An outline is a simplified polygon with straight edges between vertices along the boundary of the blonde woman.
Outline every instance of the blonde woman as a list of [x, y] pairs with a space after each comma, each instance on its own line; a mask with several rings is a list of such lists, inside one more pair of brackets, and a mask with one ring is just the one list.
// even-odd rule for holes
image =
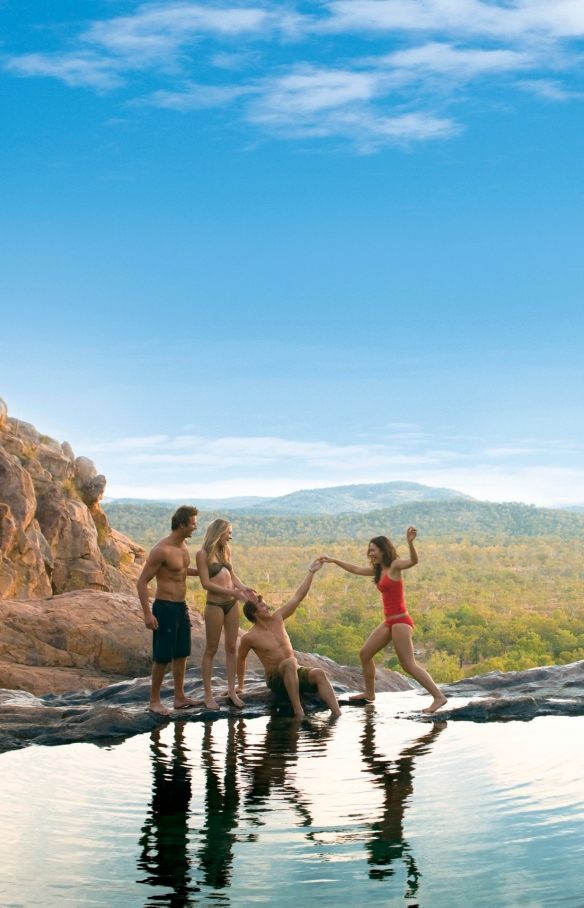
[[231, 562], [231, 551], [228, 544], [232, 537], [232, 527], [227, 519], [218, 518], [208, 526], [201, 549], [196, 553], [196, 563], [201, 584], [208, 594], [204, 614], [206, 633], [206, 647], [201, 666], [205, 706], [210, 709], [220, 709], [212, 693], [213, 660], [217, 651], [222, 631], [224, 636], [228, 690], [227, 695], [234, 705], [240, 707], [245, 705], [236, 692], [236, 656], [239, 626], [239, 601], [251, 600], [254, 604], [257, 600], [255, 591], [241, 582], [234, 572]]

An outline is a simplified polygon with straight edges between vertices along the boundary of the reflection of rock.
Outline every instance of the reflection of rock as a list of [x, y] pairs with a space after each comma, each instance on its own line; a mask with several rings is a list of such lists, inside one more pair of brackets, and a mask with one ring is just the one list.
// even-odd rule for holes
[[433, 716], [420, 716], [425, 722], [448, 719], [482, 722], [491, 721], [530, 720], [538, 716], [551, 715], [584, 715], [584, 660], [566, 665], [550, 666], [509, 673], [494, 672], [441, 686], [449, 698], [474, 698], [464, 706], [456, 706], [451, 699], [447, 709], [441, 710]]
[[30, 424], [8, 417], [6, 405], [0, 398], [0, 598], [37, 598], [83, 588], [132, 594], [146, 554], [141, 546], [111, 528], [99, 502], [105, 492], [106, 480], [87, 457], [75, 457], [70, 445], [42, 435]]

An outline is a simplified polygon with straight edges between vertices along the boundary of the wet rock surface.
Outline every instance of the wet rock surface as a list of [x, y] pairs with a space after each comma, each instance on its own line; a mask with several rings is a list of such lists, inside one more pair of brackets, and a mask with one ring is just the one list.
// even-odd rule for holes
[[[443, 691], [450, 699], [448, 706], [433, 716], [415, 716], [425, 721], [455, 720], [480, 722], [497, 721], [528, 721], [536, 717], [554, 715], [575, 716], [584, 715], [584, 660], [566, 665], [550, 666], [509, 673], [494, 672], [442, 686]], [[470, 702], [457, 706], [455, 702], [456, 698], [471, 698]]]
[[[0, 752], [36, 745], [56, 745], [79, 742], [107, 745], [176, 721], [206, 721], [236, 715], [249, 718], [272, 714], [275, 710], [291, 715], [291, 707], [286, 697], [277, 697], [266, 687], [263, 671], [247, 671], [243, 709], [235, 708], [224, 696], [219, 698], [220, 710], [212, 712], [202, 704], [194, 708], [174, 710], [169, 717], [161, 717], [149, 712], [150, 678], [141, 678], [125, 681], [97, 690], [76, 691], [38, 697], [26, 691], [0, 690]], [[356, 688], [361, 675], [357, 669], [344, 668], [316, 655], [297, 653], [299, 664], [325, 668], [339, 697]], [[380, 669], [377, 679], [377, 690], [382, 691], [410, 690], [414, 685], [397, 673]], [[192, 668], [187, 671], [185, 691], [190, 698], [201, 700], [203, 691], [200, 669]], [[309, 713], [328, 709], [318, 696], [303, 698], [305, 711]], [[214, 692], [221, 694], [226, 690], [225, 670], [218, 670], [214, 677]], [[163, 686], [162, 700], [172, 710], [172, 679], [168, 676]]]

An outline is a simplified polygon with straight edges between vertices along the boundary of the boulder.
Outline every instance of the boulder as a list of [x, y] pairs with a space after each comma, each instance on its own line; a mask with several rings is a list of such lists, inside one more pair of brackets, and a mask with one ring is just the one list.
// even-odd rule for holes
[[83, 588], [132, 594], [145, 559], [144, 549], [110, 527], [106, 516], [99, 504], [106, 486], [106, 480], [89, 458], [75, 456], [71, 446], [39, 433], [33, 425], [7, 416], [6, 403], [0, 401], [0, 598], [25, 598], [40, 597]]
[[[14, 600], [0, 600], [0, 688], [14, 688], [41, 694], [104, 686], [112, 681], [149, 673], [151, 668], [152, 633], [144, 625], [142, 609], [136, 596], [84, 589], [42, 599]], [[191, 664], [200, 665], [205, 645], [204, 623], [200, 613], [191, 609], [192, 637]], [[216, 657], [217, 665], [224, 665], [224, 651], [221, 647]]]

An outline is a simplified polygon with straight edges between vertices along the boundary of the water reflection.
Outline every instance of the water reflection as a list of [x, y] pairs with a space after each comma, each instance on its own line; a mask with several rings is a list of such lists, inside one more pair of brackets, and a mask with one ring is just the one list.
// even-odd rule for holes
[[230, 885], [233, 859], [233, 846], [236, 840], [236, 831], [238, 824], [238, 811], [240, 799], [238, 787], [237, 766], [238, 758], [245, 750], [245, 720], [230, 719], [228, 720], [228, 731], [224, 771], [222, 783], [218, 762], [213, 749], [213, 723], [209, 722], [205, 723], [202, 747], [202, 763], [205, 770], [205, 822], [202, 832], [202, 841], [198, 856], [204, 884], [214, 889], [222, 889]]
[[[314, 807], [298, 783], [297, 763], [302, 753], [311, 759], [326, 755], [328, 744], [338, 726], [336, 720], [320, 723], [275, 715], [268, 720], [264, 735], [258, 735], [244, 719], [228, 718], [225, 752], [214, 745], [214, 734], [221, 729], [220, 740], [226, 725], [207, 722], [203, 728], [200, 764], [204, 781], [204, 820], [201, 829], [189, 831], [192, 791], [190, 753], [185, 743], [185, 723], [175, 723], [173, 746], [162, 744], [161, 731], [152, 732], [150, 749], [153, 774], [152, 798], [140, 841], [139, 868], [147, 874], [140, 882], [171, 891], [149, 895], [145, 906], [162, 905], [171, 908], [188, 908], [200, 903], [202, 886], [212, 891], [213, 903], [229, 905], [228, 892], [234, 872], [234, 845], [258, 842], [261, 827], [269, 826], [272, 812], [284, 805], [292, 809], [298, 818], [296, 826], [306, 829], [306, 840], [314, 842]], [[365, 845], [370, 880], [383, 880], [394, 875], [396, 862], [404, 863], [407, 874], [406, 898], [416, 897], [420, 873], [408, 842], [404, 839], [404, 814], [413, 791], [414, 760], [428, 752], [445, 725], [436, 725], [392, 760], [380, 752], [376, 743], [376, 713], [371, 709], [364, 712], [360, 749], [364, 772], [384, 795], [379, 819], [367, 822]], [[253, 857], [244, 850], [244, 861]]]
[[188, 908], [196, 903], [191, 896], [200, 889], [192, 884], [188, 842], [188, 819], [192, 791], [188, 752], [184, 739], [185, 723], [176, 723], [174, 727], [174, 741], [170, 756], [161, 741], [161, 730], [154, 730], [151, 735], [151, 754], [153, 770], [153, 786], [151, 803], [140, 841], [141, 853], [138, 862], [139, 868], [147, 873], [146, 878], [139, 881], [158, 887], [166, 887], [172, 890], [169, 894], [149, 896], [146, 905], [163, 905], [169, 908]]
[[405, 839], [403, 827], [404, 815], [413, 791], [413, 778], [415, 758], [428, 753], [437, 737], [447, 724], [436, 724], [425, 734], [412, 744], [402, 750], [397, 759], [391, 760], [377, 752], [375, 740], [376, 730], [375, 712], [368, 710], [361, 739], [361, 752], [366, 771], [374, 776], [376, 786], [383, 790], [383, 805], [380, 819], [370, 824], [371, 834], [366, 843], [370, 878], [382, 880], [395, 874], [394, 861], [402, 860], [407, 870], [407, 887], [404, 898], [415, 897], [419, 887], [419, 879], [421, 875], [409, 844]]

